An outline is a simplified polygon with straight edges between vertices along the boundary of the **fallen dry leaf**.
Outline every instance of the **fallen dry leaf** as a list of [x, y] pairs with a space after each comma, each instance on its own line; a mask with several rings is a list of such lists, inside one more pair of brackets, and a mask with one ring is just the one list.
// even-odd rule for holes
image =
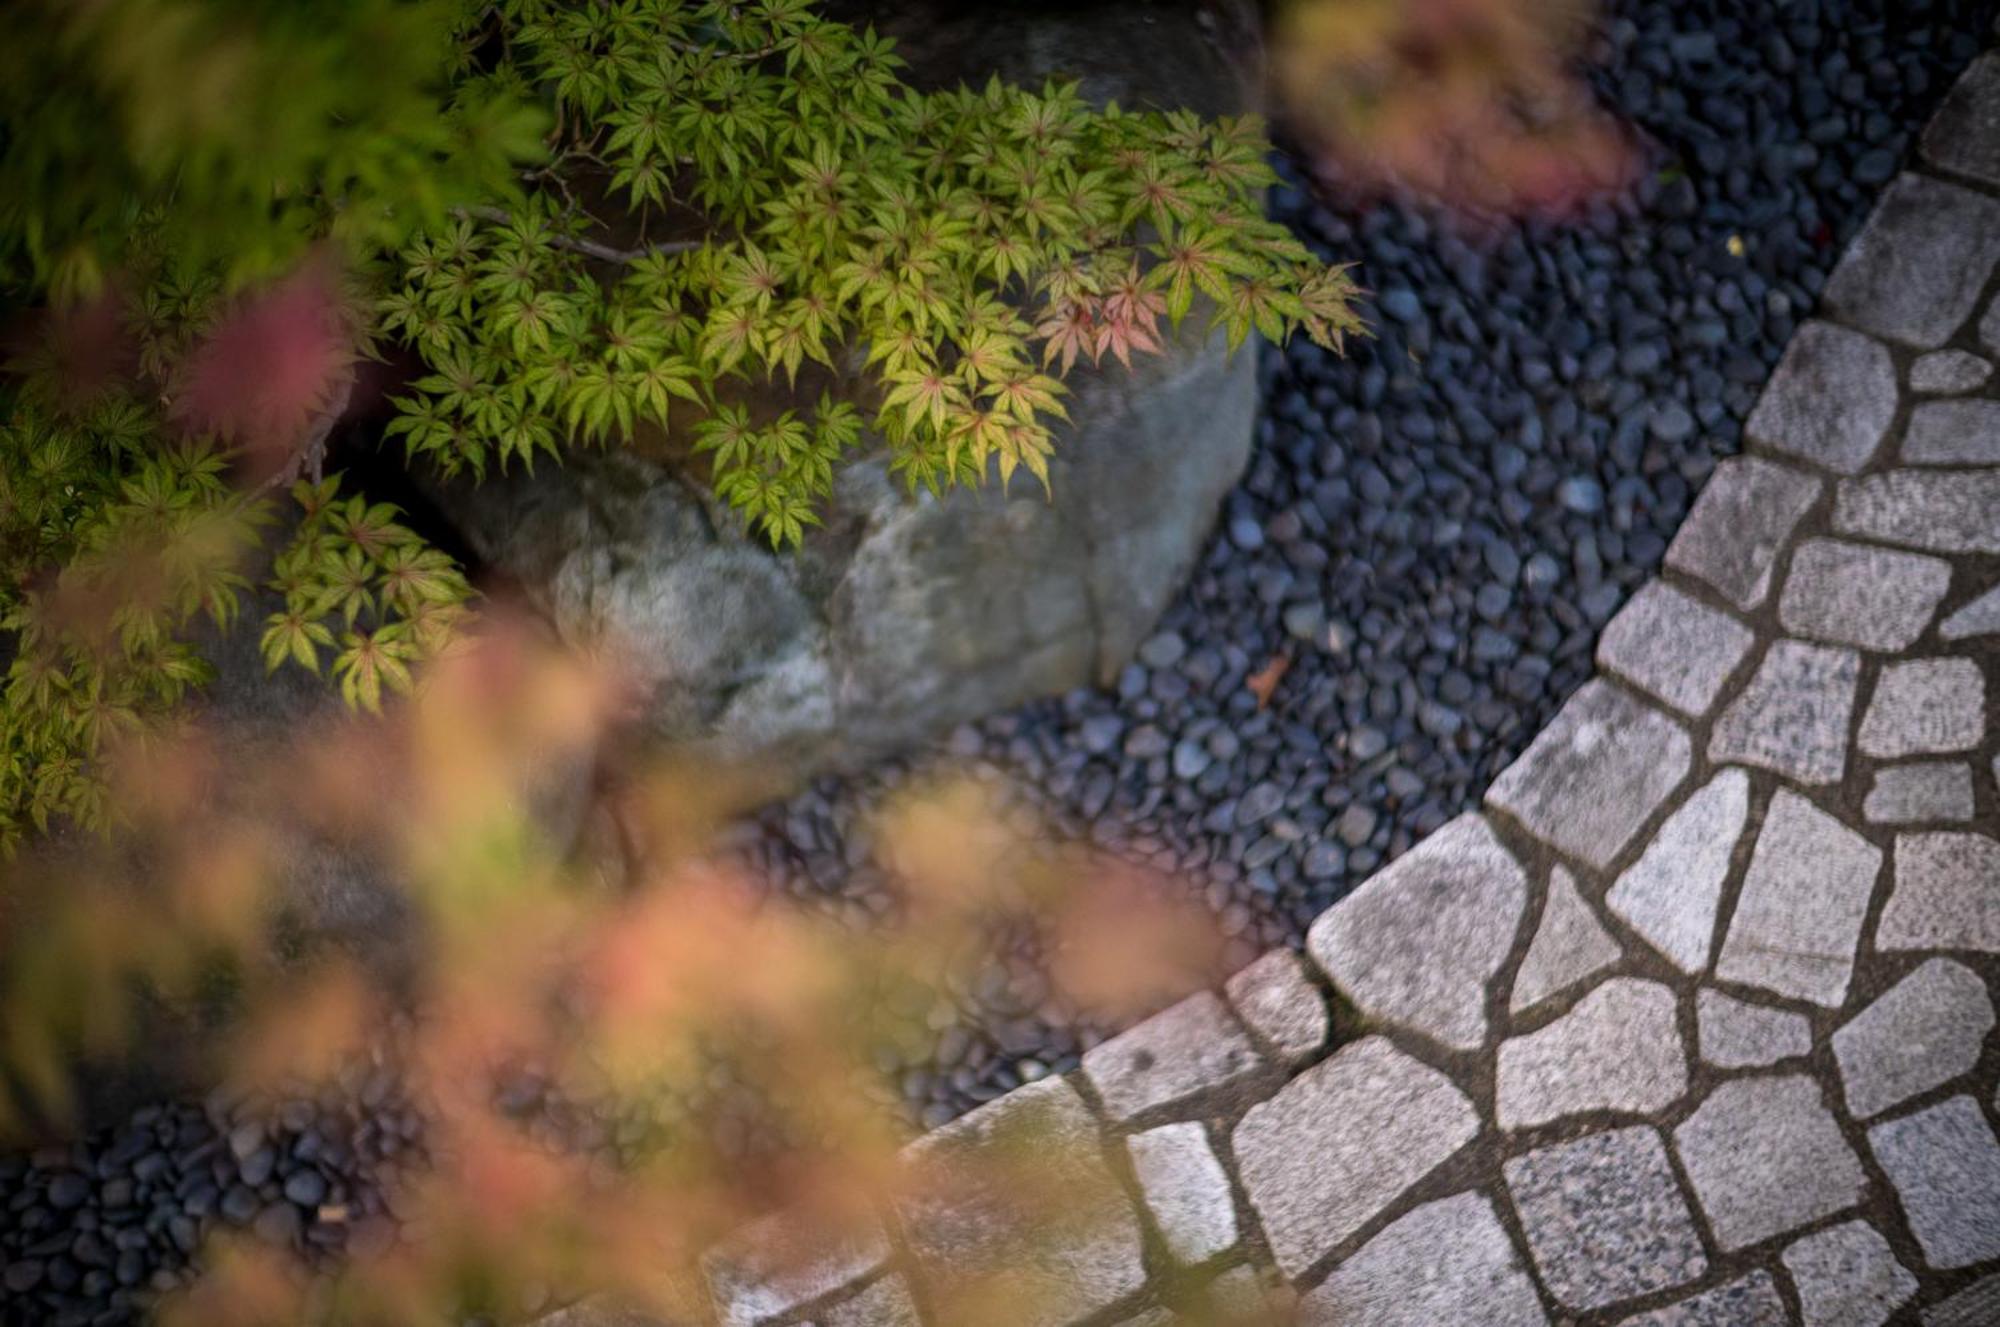
[[1271, 657], [1263, 668], [1246, 679], [1245, 686], [1256, 698], [1260, 710], [1267, 707], [1276, 688], [1288, 671], [1292, 662], [1290, 654], [1279, 654]]

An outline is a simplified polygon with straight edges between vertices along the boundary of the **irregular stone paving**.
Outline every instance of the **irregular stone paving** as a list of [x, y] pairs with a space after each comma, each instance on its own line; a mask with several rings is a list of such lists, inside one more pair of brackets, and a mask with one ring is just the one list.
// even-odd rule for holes
[[[1324, 1327], [1875, 1327], [2000, 1325], [2000, 749], [1990, 699], [2000, 671], [2000, 297], [2000, 56], [1969, 71], [1833, 276], [1753, 415], [1750, 455], [1721, 463], [1670, 548], [1662, 580], [1638, 593], [1602, 635], [1601, 671], [1490, 789], [1485, 810], [1442, 827], [1316, 921], [1304, 956], [1277, 953], [1089, 1052], [1078, 1075], [1027, 1086], [917, 1142], [909, 1155], [923, 1186], [873, 1232], [814, 1250], [783, 1238], [780, 1218], [706, 1264], [721, 1323], [955, 1327], [969, 1321], [1071, 1327], [1170, 1327], [1262, 1305]], [[1055, 1167], [1061, 1218], [1029, 1218], [975, 1163], [996, 1151]]]

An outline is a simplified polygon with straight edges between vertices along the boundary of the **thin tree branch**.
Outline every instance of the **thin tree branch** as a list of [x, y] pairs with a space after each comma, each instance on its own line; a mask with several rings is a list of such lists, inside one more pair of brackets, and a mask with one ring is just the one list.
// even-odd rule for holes
[[[703, 247], [705, 240], [687, 240], [657, 243], [633, 249], [621, 249], [589, 240], [559, 235], [549, 236], [549, 244], [611, 263], [629, 264], [650, 256], [675, 254], [695, 251]], [[453, 209], [461, 216], [485, 220], [504, 225], [512, 223], [513, 217], [503, 209], [490, 206], [475, 206]]]
[[287, 486], [304, 474], [315, 485], [321, 481], [328, 439], [348, 408], [355, 384], [355, 375], [351, 367], [343, 375], [323, 409], [314, 419], [300, 447], [287, 462], [263, 481], [256, 490], [257, 497], [275, 488]]

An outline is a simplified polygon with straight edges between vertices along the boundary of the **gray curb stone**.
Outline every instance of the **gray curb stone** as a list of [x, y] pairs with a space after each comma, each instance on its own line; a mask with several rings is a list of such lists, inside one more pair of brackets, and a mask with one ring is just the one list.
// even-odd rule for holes
[[1738, 763], [1769, 769], [1805, 785], [1837, 783], [1846, 768], [1849, 728], [1859, 680], [1859, 657], [1851, 650], [1781, 639], [1770, 647], [1751, 680], [1721, 714], [1711, 735], [1708, 756], [1716, 764]]
[[1824, 292], [1827, 303], [1856, 326], [1874, 334], [1925, 349], [1939, 348], [1971, 315], [1979, 295], [2000, 256], [2000, 201], [1943, 181], [1906, 173], [1890, 183], [1869, 219], [1830, 277]]
[[1993, 882], [2000, 879], [2000, 840], [1968, 831], [1899, 834], [1894, 847], [1894, 888], [1878, 926], [1875, 944], [1882, 949], [1966, 949], [2000, 954], [2000, 908], [1994, 901]]
[[1924, 1110], [1874, 1126], [1867, 1132], [1870, 1146], [1893, 1186], [1930, 1267], [1946, 1269], [1971, 1266], [2000, 1256], [2000, 1144], [1972, 1096], [1957, 1096]]
[[1517, 1014], [1577, 984], [1617, 962], [1623, 952], [1576, 889], [1574, 878], [1559, 864], [1552, 869], [1544, 911], [1534, 937], [1516, 975], [1510, 994], [1510, 1012]]
[[1503, 1173], [1535, 1263], [1551, 1293], [1565, 1307], [1580, 1310], [1593, 1309], [1687, 1283], [1705, 1274], [1709, 1263], [1657, 1129], [1643, 1126], [1600, 1133], [1528, 1153], [1506, 1162]]
[[1501, 1042], [1496, 1057], [1496, 1122], [1504, 1131], [1530, 1127], [1577, 1114], [1604, 1111], [1646, 1114], [1667, 1108], [1687, 1091], [1687, 1059], [1677, 1024], [1677, 1002], [1672, 990], [1659, 983], [1617, 976], [1596, 987], [1570, 1011], [1538, 1031]]
[[1749, 779], [1742, 770], [1725, 770], [1692, 795], [1666, 820], [1638, 860], [1621, 875], [1606, 896], [1606, 906], [1684, 973], [1698, 973], [1706, 967], [1713, 947], [1718, 905], [1733, 853], [1745, 825], [1749, 801]]
[[[1469, 1143], [1479, 1131], [1480, 1120], [1469, 1098], [1444, 1075], [1397, 1050], [1384, 1038], [1372, 1037], [1350, 1045], [1295, 1078], [1272, 1099], [1249, 1109], [1231, 1138], [1242, 1184], [1260, 1219], [1281, 1272], [1295, 1280], [1407, 1190]], [[1312, 1165], [1299, 1165], [1299, 1157], [1312, 1157]]]
[[1864, 468], [1878, 451], [1898, 408], [1897, 374], [1888, 351], [1879, 341], [1845, 328], [1816, 320], [1807, 322], [1794, 334], [1745, 427], [1748, 438], [1840, 474], [1853, 474]]
[[1879, 1327], [1919, 1289], [1917, 1279], [1897, 1261], [1887, 1241], [1866, 1221], [1854, 1220], [1797, 1240], [1785, 1249], [1781, 1259], [1799, 1294], [1805, 1327]]
[[1374, 1237], [1301, 1300], [1298, 1327], [1433, 1327], [1450, 1322], [1478, 1323], [1483, 1327], [1545, 1327], [1547, 1316], [1489, 1199], [1479, 1193], [1465, 1193], [1416, 1208]]
[[1867, 1190], [1867, 1177], [1823, 1102], [1817, 1081], [1805, 1075], [1732, 1079], [1716, 1087], [1674, 1134], [1674, 1145], [1720, 1249], [1732, 1252], [1854, 1206]]
[[1951, 581], [1951, 565], [1939, 558], [1826, 539], [1810, 539], [1797, 548], [1780, 600], [1780, 621], [1787, 633], [1879, 652], [1901, 651], [1915, 642], [1929, 624]]
[[1984, 982], [1975, 972], [1948, 958], [1933, 958], [1923, 963], [1833, 1034], [1831, 1043], [1841, 1074], [1849, 1114], [1863, 1121], [1972, 1070], [1996, 1017]]
[[1690, 739], [1679, 724], [1608, 682], [1596, 678], [1579, 690], [1528, 748], [1489, 788], [1486, 802], [1516, 817], [1535, 836], [1599, 869], [1608, 865], [1685, 778], [1691, 763]]
[[1781, 788], [1775, 795], [1759, 835], [1716, 969], [1718, 977], [1829, 1007], [1838, 1007], [1844, 999], [1868, 905], [1881, 871], [1882, 851], [1798, 794]]
[[1081, 1069], [1114, 1121], [1123, 1123], [1147, 1112], [1180, 1106], [1210, 1093], [1222, 1092], [1264, 1071], [1263, 1059], [1218, 996], [1203, 990], [1085, 1053]]
[[1792, 468], [1756, 458], [1738, 457], [1720, 462], [1669, 546], [1665, 564], [1671, 569], [1707, 582], [1744, 612], [1758, 607], [1769, 592], [1772, 567], [1799, 522], [1817, 500], [1822, 487], [1821, 480]]
[[1528, 901], [1526, 876], [1481, 816], [1469, 812], [1444, 826], [1322, 915], [1309, 930], [1307, 946], [1316, 963], [1365, 1016], [1409, 1028], [1446, 1046], [1470, 1051], [1484, 1044], [1488, 1032], [1485, 1004], [1487, 985], [1511, 949]]

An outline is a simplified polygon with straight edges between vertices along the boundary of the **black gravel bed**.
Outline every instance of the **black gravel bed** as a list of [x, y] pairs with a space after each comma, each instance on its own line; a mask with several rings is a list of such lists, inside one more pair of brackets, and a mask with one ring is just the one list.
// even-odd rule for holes
[[[887, 791], [932, 768], [997, 769], [1057, 832], [1166, 871], [1203, 899], [1243, 954], [1298, 941], [1312, 918], [1420, 836], [1465, 810], [1590, 672], [1595, 635], [1629, 593], [1657, 570], [1670, 537], [1717, 459], [1737, 451], [1742, 422], [1787, 340], [1951, 79], [1987, 43], [1995, 0], [1628, 0], [1611, 6], [1592, 80], [1603, 100], [1648, 140], [1648, 171], [1631, 197], [1560, 224], [1534, 223], [1477, 238], [1402, 204], [1346, 209], [1305, 193], [1289, 160], [1273, 208], [1328, 259], [1358, 262], [1378, 333], [1337, 360], [1304, 343], [1262, 357], [1265, 409], [1252, 462], [1183, 592], [1115, 687], [1033, 704], [961, 729], [935, 751], [813, 788], [760, 814], [733, 839], [774, 890], [858, 919], [894, 912], [894, 882], [871, 859], [862, 824]], [[394, 1214], [367, 1174], [417, 1149], [415, 1117], [365, 1080], [322, 1102], [295, 1101], [259, 1116], [166, 1105], [73, 1145], [0, 1158], [0, 1327], [129, 1323], [178, 1280], [211, 1222], [249, 1227], [309, 1254], [383, 1236]], [[923, 1046], [885, 1048], [881, 1062], [917, 1121], [934, 1126], [1041, 1073], [1066, 1070], [1099, 1031], [1050, 995], [1026, 938], [996, 939], [993, 961], [929, 1014]], [[1291, 662], [1263, 710], [1245, 682], [1279, 655]]]
[[[1410, 204], [1345, 207], [1311, 195], [1286, 157], [1272, 207], [1324, 258], [1357, 263], [1376, 334], [1338, 359], [1305, 342], [1264, 354], [1258, 447], [1186, 587], [1115, 686], [1028, 705], [958, 730], [939, 751], [811, 788], [760, 815], [745, 854], [779, 890], [865, 914], [887, 911], [889, 882], [853, 832], [888, 786], [951, 763], [1001, 769], [1058, 831], [1173, 874], [1201, 896], [1243, 955], [1299, 941], [1315, 916], [1419, 838], [1468, 808], [1591, 672], [1595, 636], [1628, 595], [1657, 572], [1670, 539], [1718, 458], [1733, 454], [1760, 388], [1880, 189], [1912, 155], [1914, 137], [1951, 81], [1990, 39], [1992, 0], [1682, 0], [1610, 5], [1590, 79], [1601, 99], [1644, 138], [1644, 173], [1629, 195], [1567, 219], [1481, 233]], [[1067, 1070], [1098, 1031], [1044, 995], [1030, 946], [1018, 945], [959, 993], [960, 1016], [918, 1057], [885, 1056], [913, 1112], [934, 1126], [1046, 1069]], [[1281, 655], [1290, 665], [1263, 710], [1245, 682]]]

